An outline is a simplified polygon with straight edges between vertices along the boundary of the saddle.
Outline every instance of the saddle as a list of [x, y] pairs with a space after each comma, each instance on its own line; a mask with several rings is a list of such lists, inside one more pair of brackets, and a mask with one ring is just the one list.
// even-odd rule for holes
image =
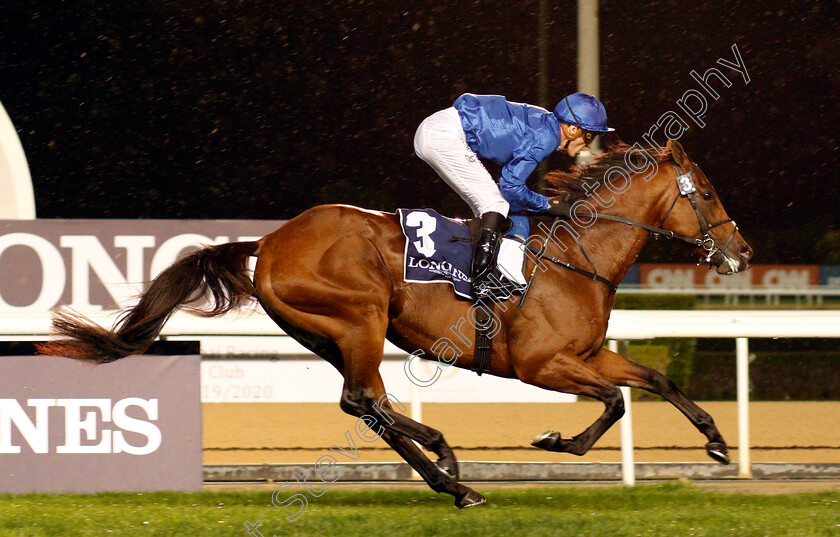
[[[404, 281], [419, 283], [446, 282], [452, 285], [456, 296], [473, 301], [469, 276], [472, 252], [480, 230], [480, 219], [465, 221], [446, 218], [429, 209], [398, 209], [399, 221], [406, 239], [406, 247], [404, 263]], [[477, 300], [469, 319], [476, 329], [476, 345], [472, 370], [479, 374], [489, 371], [491, 361], [493, 328], [497, 325], [494, 317], [496, 303], [521, 293], [526, 287], [522, 269], [524, 254], [518, 242], [507, 238], [500, 247], [498, 267], [491, 278], [492, 285], [487, 295]], [[511, 230], [512, 222], [508, 219], [503, 227], [503, 236]]]

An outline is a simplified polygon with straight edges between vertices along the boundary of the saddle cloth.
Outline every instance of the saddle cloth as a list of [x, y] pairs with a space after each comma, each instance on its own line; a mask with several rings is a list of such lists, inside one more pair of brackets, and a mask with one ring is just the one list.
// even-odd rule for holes
[[[414, 283], [450, 283], [458, 297], [472, 300], [470, 273], [472, 246], [468, 221], [444, 217], [432, 209], [398, 209], [397, 213], [406, 242], [404, 261], [404, 281]], [[494, 299], [503, 300], [524, 290], [526, 282], [523, 272], [524, 252], [519, 241], [505, 238], [500, 246], [496, 270], [491, 294]]]

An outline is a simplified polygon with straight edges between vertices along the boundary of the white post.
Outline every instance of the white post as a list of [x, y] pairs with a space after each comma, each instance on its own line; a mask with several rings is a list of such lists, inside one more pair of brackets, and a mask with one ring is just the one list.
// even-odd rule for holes
[[625, 403], [625, 413], [620, 422], [622, 466], [622, 479], [625, 486], [634, 486], [635, 482], [634, 453], [632, 424], [631, 403], [631, 393], [629, 387], [620, 387], [621, 392]]
[[421, 390], [420, 386], [413, 382], [411, 382], [411, 419], [419, 423], [422, 422], [422, 413]]
[[748, 479], [752, 478], [750, 457], [749, 418], [749, 362], [748, 337], [736, 338], [737, 387], [738, 425], [739, 436], [738, 445], [739, 469], [739, 477]]
[[[553, 110], [554, 105], [550, 101], [548, 86], [548, 41], [547, 37], [549, 24], [549, 13], [548, 0], [539, 0], [538, 5], [538, 15], [537, 22], [538, 26], [537, 35], [538, 65], [537, 98], [537, 104], [549, 110]], [[540, 164], [537, 175], [538, 186], [543, 189], [546, 185], [545, 178], [545, 174], [548, 170], [548, 164], [547, 160]]]
[[[411, 419], [418, 423], [422, 423], [422, 412], [421, 391], [421, 387], [414, 382], [410, 382], [411, 386]], [[412, 479], [418, 479], [422, 477], [420, 475], [416, 470], [412, 468]], [[422, 446], [415, 442], [416, 445], [422, 449]]]
[[[598, 15], [599, 5], [598, 0], [577, 0], [577, 64], [578, 91], [590, 94], [599, 97], [599, 32]], [[598, 140], [591, 146], [592, 154], [600, 153]]]
[[548, 69], [549, 65], [548, 56], [548, 43], [547, 34], [549, 22], [548, 7], [548, 0], [539, 0], [538, 7], [538, 39], [537, 43], [538, 55], [538, 75], [537, 104], [550, 110], [554, 108], [549, 100], [548, 81]]
[[[625, 408], [625, 413], [620, 422], [621, 448], [622, 470], [622, 480], [625, 486], [635, 486], [635, 480], [634, 455], [633, 444], [631, 395], [629, 386], [620, 388], [624, 400]], [[608, 342], [608, 349], [613, 352], [618, 352], [618, 343], [615, 339]]]

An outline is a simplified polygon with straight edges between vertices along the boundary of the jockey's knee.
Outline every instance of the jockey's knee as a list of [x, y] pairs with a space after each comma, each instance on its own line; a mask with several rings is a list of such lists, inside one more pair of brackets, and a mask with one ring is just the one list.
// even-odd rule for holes
[[510, 207], [509, 203], [500, 197], [499, 199], [493, 200], [489, 200], [485, 203], [481, 203], [477, 208], [477, 212], [480, 216], [491, 212], [500, 213], [504, 218], [508, 216]]

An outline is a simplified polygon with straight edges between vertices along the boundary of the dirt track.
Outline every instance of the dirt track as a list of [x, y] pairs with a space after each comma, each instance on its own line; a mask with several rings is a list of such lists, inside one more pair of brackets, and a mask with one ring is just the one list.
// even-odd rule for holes
[[[355, 428], [357, 420], [342, 413], [337, 404], [268, 404], [217, 404], [203, 404], [204, 464], [312, 463], [333, 445], [347, 446], [345, 434], [349, 432], [361, 453], [360, 462], [396, 461], [400, 458], [381, 440], [370, 443], [360, 441]], [[422, 421], [442, 431], [460, 460], [493, 461], [611, 462], [620, 461], [618, 425], [611, 428], [590, 453], [583, 457], [547, 452], [529, 447], [530, 438], [549, 429], [559, 430], [566, 437], [575, 435], [595, 420], [604, 407], [599, 403], [582, 402], [570, 404], [424, 404]], [[840, 463], [840, 402], [759, 402], [750, 404], [751, 457], [753, 462], [787, 462]], [[709, 462], [703, 447], [706, 440], [676, 409], [664, 402], [633, 402], [635, 458], [637, 462]], [[736, 402], [708, 402], [699, 404], [713, 416], [734, 455], [738, 439]]]

